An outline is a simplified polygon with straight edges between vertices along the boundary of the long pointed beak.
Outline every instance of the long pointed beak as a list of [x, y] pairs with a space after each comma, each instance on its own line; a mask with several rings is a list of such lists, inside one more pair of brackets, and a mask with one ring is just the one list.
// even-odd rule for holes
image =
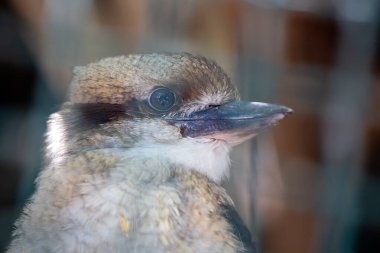
[[274, 125], [288, 114], [292, 112], [292, 109], [279, 105], [254, 102], [240, 101], [232, 101], [221, 105], [203, 110], [194, 112], [187, 116], [178, 115], [167, 119], [181, 128], [181, 132], [184, 137], [204, 137], [224, 140], [233, 145], [238, 144], [256, 135], [266, 128]]

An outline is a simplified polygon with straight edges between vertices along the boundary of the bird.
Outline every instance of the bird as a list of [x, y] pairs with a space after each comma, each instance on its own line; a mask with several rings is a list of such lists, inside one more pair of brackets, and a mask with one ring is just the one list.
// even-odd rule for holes
[[258, 252], [256, 244], [226, 191], [220, 184], [228, 175], [230, 162], [229, 153], [232, 147], [249, 139], [270, 127], [293, 111], [289, 108], [281, 105], [240, 100], [238, 91], [222, 68], [213, 61], [201, 56], [188, 53], [150, 53], [127, 55], [105, 58], [85, 66], [75, 67], [66, 100], [58, 111], [49, 117], [44, 150], [44, 164], [36, 181], [36, 190], [16, 223], [12, 241], [7, 252], [14, 253], [143, 252], [208, 252]]

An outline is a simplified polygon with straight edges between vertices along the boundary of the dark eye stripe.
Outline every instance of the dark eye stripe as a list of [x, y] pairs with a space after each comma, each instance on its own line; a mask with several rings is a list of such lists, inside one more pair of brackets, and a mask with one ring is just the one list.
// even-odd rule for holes
[[108, 123], [118, 119], [128, 119], [148, 117], [150, 118], [159, 117], [164, 113], [168, 112], [178, 104], [178, 99], [176, 94], [172, 89], [164, 87], [158, 87], [152, 92], [147, 101], [143, 101], [132, 99], [122, 104], [96, 103], [88, 103], [67, 105], [67, 109], [70, 111], [63, 110], [61, 115], [65, 118], [65, 123], [68, 129], [74, 129], [74, 131], [86, 131], [92, 129], [98, 128], [100, 125]]
[[63, 110], [63, 115], [68, 129], [75, 129], [75, 131], [84, 131], [96, 128], [100, 125], [110, 122], [115, 119], [120, 118], [132, 118], [143, 117], [145, 114], [140, 110], [139, 105], [139, 101], [135, 100], [125, 102], [127, 103], [123, 104], [93, 103], [85, 104], [73, 104], [68, 107], [69, 111]]

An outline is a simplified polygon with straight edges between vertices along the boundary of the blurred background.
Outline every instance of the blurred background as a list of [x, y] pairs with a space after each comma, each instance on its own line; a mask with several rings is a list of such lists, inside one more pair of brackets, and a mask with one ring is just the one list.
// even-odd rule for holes
[[64, 98], [74, 65], [83, 65], [107, 56], [136, 53], [163, 52], [189, 52], [203, 55], [218, 62], [226, 71], [240, 90], [243, 99], [248, 100], [283, 104], [294, 109], [295, 113], [281, 122], [280, 126], [249, 142], [236, 147], [232, 153], [232, 168], [230, 179], [225, 183], [241, 214], [264, 253], [301, 253], [314, 252], [353, 253], [380, 252], [380, 87], [379, 0], [188, 0], [48, 0], [1, 0], [0, 6], [0, 252], [9, 242], [13, 224], [34, 189], [33, 182], [41, 166], [41, 151], [48, 115], [57, 110]]

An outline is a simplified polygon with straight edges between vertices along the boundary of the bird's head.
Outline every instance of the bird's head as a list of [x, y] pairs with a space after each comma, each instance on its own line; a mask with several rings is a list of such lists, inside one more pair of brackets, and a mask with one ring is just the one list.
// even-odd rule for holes
[[[197, 170], [218, 182], [228, 171], [229, 163], [228, 153], [230, 148], [256, 135], [265, 128], [273, 125], [292, 110], [278, 105], [241, 101], [235, 88], [228, 77], [219, 66], [205, 58], [184, 53], [182, 54], [153, 54], [124, 56], [104, 59], [86, 66], [75, 68], [68, 99], [62, 110], [51, 119], [48, 135], [48, 145], [54, 155], [54, 145], [52, 141], [56, 142], [60, 152], [68, 153], [86, 150], [116, 148], [122, 150], [127, 156], [142, 157], [155, 157], [185, 168]], [[53, 139], [60, 132], [64, 140]]]

